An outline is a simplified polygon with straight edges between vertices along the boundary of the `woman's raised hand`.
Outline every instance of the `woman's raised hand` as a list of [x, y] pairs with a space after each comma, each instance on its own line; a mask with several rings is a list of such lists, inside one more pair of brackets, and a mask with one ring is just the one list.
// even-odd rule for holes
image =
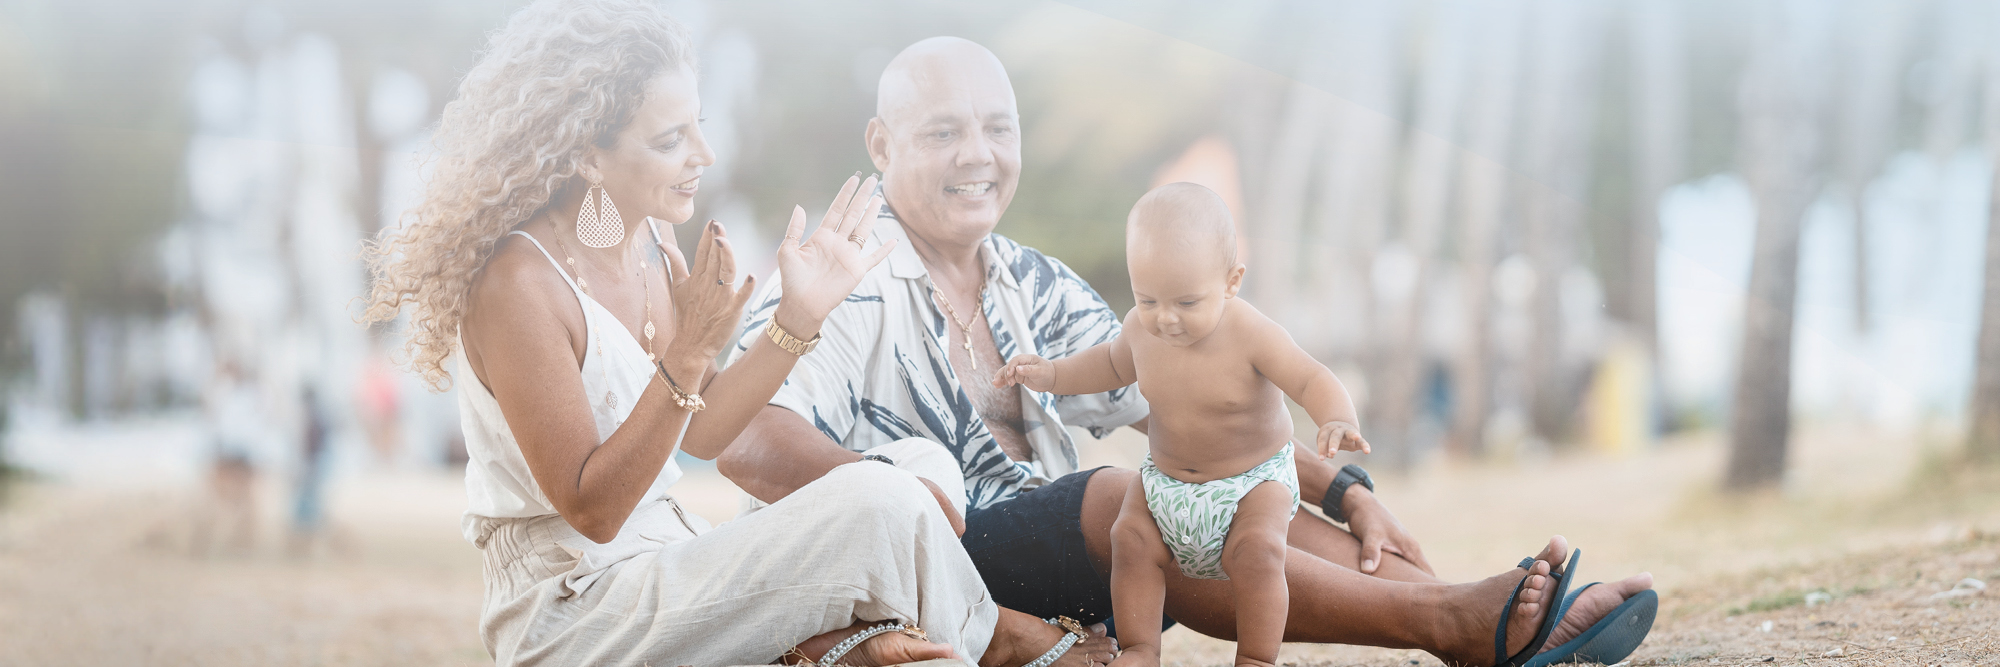
[[675, 328], [668, 350], [689, 355], [686, 359], [708, 361], [716, 357], [733, 338], [745, 305], [755, 291], [755, 276], [746, 277], [741, 287], [735, 286], [736, 265], [732, 247], [722, 226], [713, 220], [704, 225], [701, 240], [696, 247], [692, 268], [678, 249], [663, 241], [659, 246], [669, 265], [667, 275], [675, 311]]
[[846, 181], [818, 228], [808, 237], [803, 237], [806, 219], [804, 210], [796, 205], [784, 237], [778, 245], [777, 260], [782, 280], [782, 299], [774, 318], [795, 337], [808, 338], [816, 334], [825, 317], [848, 296], [866, 273], [888, 256], [896, 241], [883, 244], [870, 254], [863, 250], [870, 236], [881, 201], [874, 193], [878, 178], [871, 176], [863, 181], [857, 174]]

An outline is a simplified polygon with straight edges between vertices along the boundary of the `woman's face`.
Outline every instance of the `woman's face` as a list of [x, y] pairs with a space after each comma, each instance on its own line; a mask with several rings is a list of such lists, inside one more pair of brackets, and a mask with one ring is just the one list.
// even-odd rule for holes
[[674, 224], [684, 223], [693, 216], [694, 199], [704, 167], [714, 163], [714, 156], [700, 130], [700, 104], [695, 76], [685, 67], [675, 68], [653, 80], [647, 87], [646, 99], [631, 121], [616, 137], [614, 145], [597, 153], [596, 170], [624, 222], [633, 223], [648, 216]]

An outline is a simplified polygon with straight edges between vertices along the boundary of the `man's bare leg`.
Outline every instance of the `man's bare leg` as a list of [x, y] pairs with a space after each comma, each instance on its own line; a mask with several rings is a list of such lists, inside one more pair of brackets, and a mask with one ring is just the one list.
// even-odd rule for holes
[[[1560, 645], [1579, 635], [1629, 597], [1652, 587], [1652, 575], [1641, 573], [1619, 581], [1609, 582], [1583, 590], [1569, 612], [1553, 632], [1546, 646], [1550, 648]], [[1292, 521], [1289, 543], [1294, 547], [1343, 567], [1360, 570], [1363, 551], [1360, 540], [1347, 531], [1310, 512], [1300, 512]], [[1384, 552], [1374, 576], [1400, 581], [1419, 583], [1444, 583], [1400, 555]], [[1302, 489], [1326, 489], [1339, 469], [1303, 448], [1296, 460]], [[1571, 591], [1581, 587], [1583, 582], [1572, 582]]]
[[[1515, 568], [1478, 582], [1445, 585], [1402, 558], [1386, 558], [1375, 576], [1365, 575], [1298, 547], [1301, 542], [1353, 564], [1361, 548], [1353, 535], [1315, 518], [1320, 527], [1301, 530], [1296, 518], [1286, 570], [1290, 601], [1286, 640], [1424, 649], [1445, 659], [1479, 665], [1491, 663], [1494, 624], [1508, 594], [1525, 573]], [[1166, 614], [1204, 634], [1225, 639], [1235, 637], [1235, 615], [1227, 582], [1191, 580], [1169, 572]], [[1101, 574], [1110, 571], [1110, 527], [1115, 520], [1125, 487], [1138, 473], [1109, 467], [1091, 476], [1080, 517], [1088, 553]], [[1594, 586], [1589, 593], [1611, 596], [1611, 606], [1587, 605], [1581, 598], [1563, 625], [1586, 629], [1625, 596], [1621, 593], [1636, 577], [1614, 586]], [[1516, 626], [1541, 617], [1539, 595], [1546, 578], [1529, 583], [1511, 619]], [[1558, 537], [1549, 543], [1535, 568], [1544, 573], [1567, 557], [1567, 543]], [[1575, 635], [1574, 631], [1551, 637], [1550, 647]], [[1509, 640], [1528, 641], [1510, 627]]]

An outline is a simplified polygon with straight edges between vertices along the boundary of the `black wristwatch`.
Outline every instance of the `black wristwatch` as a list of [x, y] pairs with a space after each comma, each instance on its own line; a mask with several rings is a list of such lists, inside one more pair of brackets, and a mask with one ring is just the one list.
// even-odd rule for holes
[[1322, 499], [1321, 506], [1326, 515], [1336, 522], [1347, 523], [1348, 519], [1341, 507], [1344, 495], [1351, 485], [1358, 483], [1371, 491], [1375, 488], [1367, 471], [1358, 465], [1348, 464], [1341, 469], [1329, 486]]
[[878, 461], [889, 465], [894, 466], [895, 462], [890, 458], [884, 455], [876, 454], [864, 454], [861, 460], [866, 461]]

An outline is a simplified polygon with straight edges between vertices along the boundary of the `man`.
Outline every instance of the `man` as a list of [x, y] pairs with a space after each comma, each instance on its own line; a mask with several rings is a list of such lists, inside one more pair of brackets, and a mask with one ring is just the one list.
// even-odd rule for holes
[[[802, 358], [785, 385], [718, 462], [723, 473], [759, 500], [772, 502], [872, 448], [915, 437], [934, 441], [955, 456], [964, 480], [964, 543], [1007, 619], [1066, 615], [1091, 624], [1109, 619], [1110, 529], [1134, 471], [1110, 468], [1080, 472], [1066, 423], [1085, 427], [1098, 437], [1123, 424], [1143, 430], [1148, 406], [1133, 388], [1082, 397], [993, 388], [992, 377], [1014, 353], [1061, 358], [1116, 336], [1120, 319], [1091, 288], [1060, 262], [992, 233], [1015, 192], [1021, 160], [1018, 115], [1010, 80], [998, 59], [978, 44], [955, 38], [934, 38], [912, 45], [891, 61], [880, 82], [877, 113], [864, 134], [868, 152], [882, 175], [885, 201], [872, 242], [900, 244], [826, 321], [818, 349]], [[1350, 530], [1303, 512], [1292, 522], [1287, 570], [1291, 603], [1286, 640], [1423, 648], [1451, 662], [1493, 664], [1495, 628], [1516, 584], [1528, 580], [1507, 625], [1508, 654], [1525, 646], [1549, 606], [1540, 599], [1546, 578], [1513, 570], [1472, 584], [1440, 585], [1408, 532], [1375, 500], [1368, 485], [1299, 448], [1299, 487]], [[1230, 638], [1235, 629], [1229, 582], [1169, 577], [1165, 609], [1170, 617], [1210, 636]], [[1649, 574], [1584, 591], [1547, 646], [1577, 635], [1629, 596], [1651, 587]], [[744, 343], [760, 335], [775, 303], [773, 295], [747, 316]], [[1559, 536], [1537, 558], [1558, 570], [1568, 549]], [[950, 515], [959, 501], [937, 493]]]

